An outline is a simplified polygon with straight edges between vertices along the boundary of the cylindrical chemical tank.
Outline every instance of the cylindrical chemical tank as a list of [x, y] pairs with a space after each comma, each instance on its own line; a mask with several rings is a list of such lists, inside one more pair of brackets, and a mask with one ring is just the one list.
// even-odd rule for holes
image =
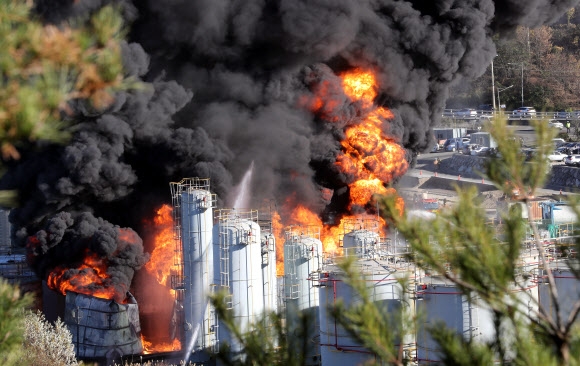
[[[517, 269], [519, 272], [517, 277], [518, 281], [517, 285], [513, 285], [511, 290], [512, 294], [516, 298], [515, 302], [506, 298], [505, 303], [511, 303], [518, 308], [521, 316], [517, 317], [525, 323], [529, 322], [528, 318], [535, 318], [538, 310], [538, 292], [539, 288], [537, 278], [531, 275], [528, 270], [532, 267], [525, 264]], [[513, 329], [513, 324], [509, 321], [502, 324], [503, 329], [499, 336], [503, 339], [504, 344], [513, 344], [514, 338], [515, 331], [509, 331]], [[480, 322], [481, 333], [496, 337], [496, 333], [490, 321], [487, 327]], [[514, 349], [509, 348], [505, 350], [505, 356], [506, 360], [512, 360], [516, 355]], [[487, 318], [491, 320], [493, 317], [491, 310], [485, 309], [488, 313]], [[492, 338], [485, 338], [481, 341], [491, 342]]]
[[[358, 365], [376, 359], [375, 355], [352, 338], [349, 334], [332, 316], [329, 312], [329, 308], [335, 305], [337, 300], [341, 299], [347, 308], [361, 299], [359, 295], [348, 285], [344, 281], [344, 273], [333, 266], [325, 267], [325, 271], [331, 268], [336, 268], [322, 273], [320, 281], [320, 338], [322, 365], [326, 366], [341, 365]], [[368, 260], [360, 259], [356, 262], [357, 272], [363, 276], [373, 300], [387, 313], [395, 311], [406, 304], [401, 298], [402, 290], [397, 280], [398, 273], [388, 268], [388, 262], [378, 259]], [[401, 339], [395, 342], [400, 343]]]
[[379, 224], [378, 219], [373, 217], [374, 218], [366, 218], [348, 219], [343, 222], [343, 227], [344, 233], [341, 240], [341, 246], [345, 248], [358, 248], [358, 250], [367, 251], [369, 252], [376, 248], [379, 242]]
[[[264, 290], [262, 272], [262, 248], [260, 240], [260, 227], [257, 222], [257, 211], [241, 212], [222, 210], [217, 215], [217, 223], [214, 227], [214, 254], [215, 282], [221, 290], [225, 290], [229, 294], [226, 300], [228, 308], [233, 312], [235, 322], [243, 332], [248, 330], [250, 325], [259, 321], [264, 312]], [[233, 337], [224, 325], [220, 323], [219, 341], [230, 343], [232, 354], [242, 351], [240, 344]]]
[[363, 230], [356, 230], [348, 233], [344, 235], [343, 240], [343, 246], [345, 250], [345, 254], [348, 255], [369, 256], [378, 255], [379, 237], [378, 233], [368, 230], [361, 229]]
[[[285, 235], [284, 252], [284, 273], [286, 317], [290, 348], [305, 354], [305, 365], [320, 365], [320, 351], [318, 321], [319, 295], [319, 278], [322, 261], [322, 244], [320, 240], [320, 228], [296, 226], [287, 228]], [[306, 337], [306, 349], [302, 349], [303, 342]]]
[[440, 283], [433, 283], [417, 285], [417, 293], [416, 310], [418, 314], [422, 314], [424, 321], [418, 324], [416, 340], [417, 344], [417, 359], [419, 363], [440, 362], [440, 357], [437, 344], [430, 335], [427, 328], [439, 322], [443, 323], [449, 328], [455, 331], [466, 339], [475, 339], [482, 341], [491, 340], [494, 336], [493, 324], [490, 313], [486, 308], [481, 306], [476, 299], [465, 296], [454, 286], [441, 281]]
[[[560, 264], [561, 268], [552, 268], [552, 273], [557, 290], [560, 316], [567, 320], [574, 306], [580, 299], [580, 282], [569, 269], [564, 264]], [[547, 277], [545, 271], [540, 279], [539, 294], [539, 303], [544, 313], [549, 314], [554, 318], [556, 315], [556, 311], [552, 300], [550, 294]]]
[[213, 209], [216, 199], [211, 193], [209, 179], [185, 178], [179, 182], [170, 184], [173, 204], [174, 230], [176, 242], [176, 258], [180, 258], [181, 263], [177, 263], [177, 268], [182, 270], [172, 276], [172, 286], [176, 293], [176, 312], [181, 319], [176, 319], [178, 335], [185, 353], [189, 360], [202, 362], [209, 358], [209, 353], [215, 350], [217, 339], [215, 332], [214, 310], [210, 303], [208, 298], [214, 278], [213, 257]]
[[104, 360], [111, 361], [118, 360], [123, 356], [140, 354], [143, 350], [141, 339], [141, 331], [138, 306], [133, 296], [127, 292], [126, 303], [120, 304], [113, 300], [109, 300], [68, 291], [66, 295], [64, 322], [72, 335], [72, 340], [78, 359], [100, 361]]

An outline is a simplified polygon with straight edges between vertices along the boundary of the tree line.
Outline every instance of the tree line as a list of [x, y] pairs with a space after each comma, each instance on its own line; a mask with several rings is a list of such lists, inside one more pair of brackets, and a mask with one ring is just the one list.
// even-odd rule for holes
[[492, 84], [494, 84], [494, 96], [498, 104], [498, 88], [500, 92], [499, 97], [507, 112], [522, 106], [533, 106], [539, 111], [580, 110], [580, 6], [569, 10], [554, 24], [534, 29], [520, 26], [514, 34], [508, 35], [496, 36], [497, 55], [487, 69], [478, 79], [455, 86], [451, 89], [446, 108], [475, 108], [482, 104], [492, 104]]

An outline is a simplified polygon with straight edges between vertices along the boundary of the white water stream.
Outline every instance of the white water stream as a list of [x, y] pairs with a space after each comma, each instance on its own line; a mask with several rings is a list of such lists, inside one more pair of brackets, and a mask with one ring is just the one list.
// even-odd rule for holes
[[248, 169], [245, 173], [241, 181], [234, 189], [235, 195], [236, 193], [235, 200], [233, 206], [234, 209], [239, 209], [248, 208], [250, 203], [250, 187], [252, 175], [253, 173], [254, 163], [253, 160]]

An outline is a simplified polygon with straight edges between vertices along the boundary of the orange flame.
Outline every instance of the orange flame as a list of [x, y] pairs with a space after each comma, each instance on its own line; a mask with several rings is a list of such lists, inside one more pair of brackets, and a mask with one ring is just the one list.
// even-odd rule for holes
[[[342, 153], [337, 158], [335, 163], [339, 170], [347, 175], [349, 190], [349, 211], [353, 211], [354, 206], [364, 207], [370, 203], [374, 194], [387, 195], [396, 195], [396, 190], [386, 187], [395, 177], [403, 175], [409, 167], [405, 157], [405, 151], [395, 138], [385, 132], [388, 121], [394, 117], [393, 113], [388, 109], [374, 104], [378, 88], [376, 77], [370, 70], [355, 69], [341, 75], [343, 93], [353, 101], [362, 122], [346, 127], [345, 138], [341, 141]], [[289, 212], [286, 225], [315, 225], [321, 227], [321, 239], [325, 253], [339, 253], [341, 236], [344, 232], [346, 222], [362, 218], [369, 215], [343, 215], [338, 225], [324, 225], [318, 215], [304, 206], [296, 204], [295, 198], [291, 197], [284, 203], [284, 209]], [[332, 97], [337, 94], [335, 88], [327, 80], [317, 85], [315, 98], [310, 101], [300, 100], [301, 104], [309, 108], [322, 118], [332, 122], [338, 118], [334, 115], [340, 103]], [[373, 220], [378, 218], [380, 230], [385, 234], [386, 224], [383, 218], [372, 216]], [[404, 203], [402, 198], [397, 196], [396, 205], [403, 213]], [[278, 242], [284, 242], [281, 234], [276, 236]]]
[[49, 275], [47, 281], [48, 288], [59, 291], [61, 294], [66, 295], [66, 291], [70, 291], [105, 299], [114, 299], [121, 304], [126, 299], [126, 291], [119, 291], [108, 281], [110, 277], [107, 273], [107, 265], [106, 260], [87, 250], [82, 263], [78, 268], [60, 267], [55, 268]]
[[155, 247], [151, 255], [150, 261], [145, 265], [145, 269], [155, 277], [159, 283], [165, 286], [169, 285], [171, 272], [175, 267], [175, 263], [181, 263], [181, 259], [180, 252], [176, 252], [176, 243], [174, 238], [172, 210], [171, 206], [166, 204], [159, 209], [154, 219], [154, 225], [156, 234], [154, 239]]
[[[173, 303], [176, 296], [176, 292], [171, 286], [171, 275], [179, 272], [179, 265], [182, 261], [182, 253], [177, 248], [173, 230], [174, 222], [172, 214], [174, 209], [169, 205], [166, 204], [158, 209], [152, 223], [153, 231], [154, 248], [149, 261], [145, 266], [145, 270], [153, 276], [159, 284], [165, 287], [167, 292], [164, 294], [158, 294], [155, 296], [162, 296], [167, 299], [167, 303]], [[176, 338], [172, 340], [152, 342], [142, 336], [143, 347], [146, 353], [168, 352], [182, 349], [180, 341]], [[156, 311], [167, 311], [159, 309]]]
[[405, 150], [395, 140], [384, 133], [382, 127], [385, 121], [393, 118], [392, 112], [386, 108], [373, 106], [373, 101], [377, 94], [377, 85], [375, 77], [370, 71], [362, 71], [357, 69], [344, 74], [342, 78], [344, 92], [354, 101], [359, 101], [366, 112], [362, 123], [348, 127], [345, 133], [346, 137], [341, 143], [344, 153], [338, 157], [336, 163], [342, 171], [352, 176], [352, 181], [349, 185], [351, 197], [351, 205], [356, 204], [362, 206], [369, 202], [372, 193], [385, 194], [385, 190], [381, 186], [392, 181], [394, 177], [403, 175], [409, 167], [405, 157]]
[[141, 336], [141, 340], [143, 347], [143, 354], [149, 354], [163, 352], [167, 352], [176, 351], [181, 349], [181, 344], [179, 340], [175, 339], [171, 342], [162, 342], [154, 344], [146, 339], [144, 336]]
[[275, 238], [276, 252], [276, 275], [281, 277], [284, 273], [284, 266], [283, 262], [284, 250], [283, 246], [284, 240], [284, 235], [283, 231], [284, 227], [280, 216], [278, 212], [274, 212], [272, 216], [272, 222], [273, 234]]
[[[91, 252], [87, 249], [81, 264], [75, 268], [60, 266], [52, 270], [47, 279], [47, 283], [48, 287], [61, 293], [66, 296], [66, 291], [70, 291], [86, 295], [109, 300], [113, 300], [123, 304], [126, 300], [127, 285], [113, 282], [107, 272], [108, 268], [108, 264], [107, 259]], [[118, 228], [118, 237], [119, 245], [134, 245], [140, 240], [136, 233], [132, 230], [124, 228]], [[39, 241], [33, 237], [29, 241], [28, 245], [34, 245]]]

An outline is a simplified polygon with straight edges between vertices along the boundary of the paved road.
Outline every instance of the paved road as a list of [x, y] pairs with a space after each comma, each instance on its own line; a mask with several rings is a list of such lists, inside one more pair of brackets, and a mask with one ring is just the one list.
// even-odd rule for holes
[[[453, 181], [460, 181], [492, 186], [494, 185], [490, 180], [483, 178], [466, 178], [459, 175], [445, 174], [433, 171], [433, 162], [436, 157], [442, 160], [447, 159], [457, 153], [451, 152], [440, 152], [438, 153], [432, 153], [420, 154], [417, 158], [417, 163], [414, 169], [409, 169], [409, 171], [405, 174], [410, 177], [423, 178], [436, 177]], [[538, 189], [538, 195], [559, 195], [562, 191], [554, 189], [540, 188], [542, 189]], [[564, 189], [563, 194], [571, 194]]]
[[[489, 180], [484, 178], [480, 179], [469, 178], [465, 178], [458, 175], [444, 174], [428, 170], [424, 170], [419, 167], [413, 169], [409, 169], [405, 176], [420, 178], [426, 178], [435, 177], [443, 179], [447, 179], [451, 181], [460, 181], [491, 186], [495, 185]], [[558, 195], [563, 191], [551, 189], [541, 188], [537, 190], [539, 195]], [[568, 192], [563, 192], [565, 194], [571, 194]]]

